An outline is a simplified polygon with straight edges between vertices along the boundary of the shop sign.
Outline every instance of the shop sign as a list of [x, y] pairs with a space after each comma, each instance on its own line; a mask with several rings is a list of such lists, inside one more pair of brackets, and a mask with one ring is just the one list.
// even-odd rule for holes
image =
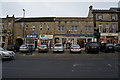
[[45, 36], [41, 35], [40, 34], [40, 39], [53, 39], [53, 35], [43, 35]]
[[38, 38], [38, 35], [25, 35], [26, 38]]

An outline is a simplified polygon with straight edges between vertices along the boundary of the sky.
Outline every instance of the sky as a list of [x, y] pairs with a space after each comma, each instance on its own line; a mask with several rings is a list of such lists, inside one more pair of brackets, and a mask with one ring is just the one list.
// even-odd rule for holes
[[92, 5], [94, 9], [109, 9], [111, 7], [118, 7], [118, 4], [119, 0], [112, 0], [114, 1], [110, 0], [111, 1], [107, 0], [106, 1], [104, 0], [97, 0], [99, 1], [92, 0], [94, 1], [88, 0], [60, 0], [57, 1], [53, 0], [28, 0], [30, 1], [26, 0], [1, 0], [0, 7], [1, 8], [0, 13], [2, 14], [0, 14], [2, 18], [6, 17], [8, 15], [11, 17], [14, 13], [15, 17], [23, 17], [23, 9], [25, 9], [25, 17], [87, 17], [89, 9], [89, 6]]

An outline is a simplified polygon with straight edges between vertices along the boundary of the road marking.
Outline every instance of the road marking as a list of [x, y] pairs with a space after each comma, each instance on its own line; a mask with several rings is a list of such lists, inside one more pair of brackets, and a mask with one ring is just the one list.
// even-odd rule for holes
[[112, 65], [110, 64], [107, 65], [110, 67], [112, 67]]

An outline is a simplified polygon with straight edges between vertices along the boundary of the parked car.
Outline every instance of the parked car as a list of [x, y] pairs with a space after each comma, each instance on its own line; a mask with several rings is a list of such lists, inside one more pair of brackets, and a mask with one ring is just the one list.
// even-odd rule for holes
[[[19, 51], [22, 52], [26, 52], [35, 51], [35, 47], [31, 44], [22, 44], [20, 47]], [[32, 50], [30, 50], [30, 47], [32, 47]]]
[[38, 52], [48, 52], [49, 49], [48, 49], [47, 45], [41, 45], [39, 46], [38, 47]]
[[19, 51], [19, 48], [20, 46], [13, 44], [9, 45], [8, 44], [7, 50], [14, 51], [15, 52]]
[[80, 52], [81, 54], [81, 48], [79, 44], [72, 44], [70, 48], [70, 52]]
[[64, 52], [64, 48], [62, 44], [63, 43], [56, 43], [53, 48], [53, 52]]
[[9, 51], [4, 49], [1, 47], [0, 48], [0, 55], [2, 58], [3, 59], [14, 59], [14, 57], [15, 53], [13, 51]]
[[109, 51], [114, 52], [114, 45], [111, 43], [101, 43], [100, 46], [100, 51], [107, 52], [111, 52]]
[[114, 47], [114, 50], [120, 52], [120, 44], [116, 44]]
[[85, 50], [88, 54], [90, 52], [99, 53], [99, 51], [100, 47], [98, 42], [90, 42], [86, 43], [85, 48]]

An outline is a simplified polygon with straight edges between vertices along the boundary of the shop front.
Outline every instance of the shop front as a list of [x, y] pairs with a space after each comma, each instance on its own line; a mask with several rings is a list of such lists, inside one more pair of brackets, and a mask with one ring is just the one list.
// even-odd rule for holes
[[57, 43], [62, 43], [64, 47], [64, 48], [69, 49], [72, 44], [78, 44], [83, 48], [86, 42], [92, 41], [92, 38], [94, 37], [89, 37], [81, 36], [77, 35], [79, 36], [72, 36], [72, 35], [68, 37], [69, 36], [63, 35], [58, 35], [60, 36], [56, 35], [54, 39], [54, 42]]
[[53, 45], [53, 35], [40, 35], [39, 41], [39, 45], [46, 44], [50, 49]]
[[104, 34], [101, 34], [100, 41], [102, 43], [110, 43], [117, 44], [119, 40], [118, 39], [118, 34], [117, 33], [111, 34], [113, 33], [109, 34], [111, 33], [106, 34], [108, 33]]
[[25, 35], [25, 44], [33, 44], [34, 47], [37, 48], [37, 43], [38, 35]]

